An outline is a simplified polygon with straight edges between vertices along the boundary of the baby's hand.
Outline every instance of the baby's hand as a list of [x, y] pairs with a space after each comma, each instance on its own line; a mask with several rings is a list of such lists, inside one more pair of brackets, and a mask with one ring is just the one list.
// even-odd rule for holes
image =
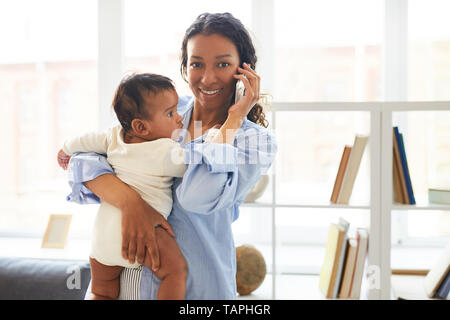
[[72, 156], [67, 155], [62, 149], [58, 151], [57, 159], [59, 166], [65, 170], [67, 170], [67, 168], [69, 161], [71, 157]]

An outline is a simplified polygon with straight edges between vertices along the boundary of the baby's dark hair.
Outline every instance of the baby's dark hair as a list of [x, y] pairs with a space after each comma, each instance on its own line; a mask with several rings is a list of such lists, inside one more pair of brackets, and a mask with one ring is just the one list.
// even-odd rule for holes
[[143, 119], [147, 119], [151, 116], [148, 111], [145, 104], [145, 95], [149, 93], [157, 94], [165, 90], [176, 90], [172, 80], [167, 77], [161, 75], [148, 73], [134, 73], [123, 78], [115, 93], [112, 105], [125, 134], [131, 130], [131, 124], [132, 120], [138, 118]]

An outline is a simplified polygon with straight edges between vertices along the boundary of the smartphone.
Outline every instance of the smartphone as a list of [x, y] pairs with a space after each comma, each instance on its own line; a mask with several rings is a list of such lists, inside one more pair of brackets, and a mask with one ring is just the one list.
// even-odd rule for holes
[[240, 80], [238, 80], [236, 84], [235, 97], [235, 104], [238, 101], [244, 96], [245, 92], [245, 87], [242, 81]]

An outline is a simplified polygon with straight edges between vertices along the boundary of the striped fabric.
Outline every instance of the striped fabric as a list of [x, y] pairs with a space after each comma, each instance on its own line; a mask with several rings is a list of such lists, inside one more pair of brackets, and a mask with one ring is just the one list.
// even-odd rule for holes
[[118, 300], [140, 300], [140, 285], [142, 273], [142, 265], [138, 268], [124, 268], [121, 274], [120, 279], [120, 290]]

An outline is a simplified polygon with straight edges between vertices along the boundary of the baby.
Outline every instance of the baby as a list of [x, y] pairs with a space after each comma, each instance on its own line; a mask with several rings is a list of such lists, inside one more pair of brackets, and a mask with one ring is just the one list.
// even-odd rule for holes
[[[177, 112], [178, 96], [171, 80], [164, 76], [153, 74], [135, 74], [122, 80], [115, 94], [113, 107], [121, 125], [112, 128], [103, 133], [89, 133], [66, 141], [58, 154], [58, 163], [63, 169], [67, 168], [68, 159], [76, 152], [94, 152], [104, 154], [120, 179], [135, 189], [144, 200], [167, 219], [172, 209], [172, 187], [173, 177], [182, 177], [186, 169], [184, 158], [185, 154], [180, 145], [170, 138], [182, 127], [182, 118]], [[122, 257], [121, 210], [103, 201], [101, 204], [95, 221], [90, 258], [92, 280], [91, 284], [93, 299], [117, 299], [119, 292], [119, 277], [123, 267], [132, 268], [140, 267], [138, 263], [131, 264]], [[161, 267], [155, 274], [161, 281], [157, 299], [184, 299], [186, 287], [187, 271], [187, 264], [174, 239], [163, 228], [158, 228], [157, 236], [161, 262]]]

